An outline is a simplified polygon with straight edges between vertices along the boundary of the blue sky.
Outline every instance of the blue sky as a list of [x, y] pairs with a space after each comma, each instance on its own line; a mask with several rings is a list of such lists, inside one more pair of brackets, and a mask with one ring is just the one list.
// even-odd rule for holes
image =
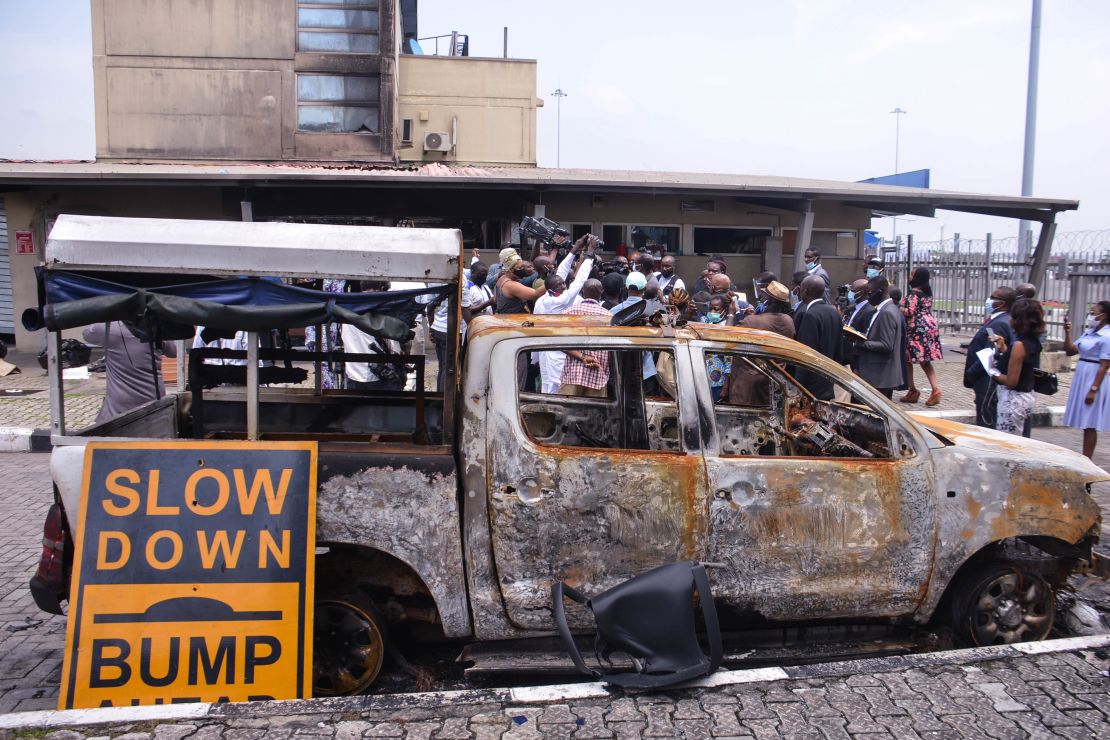
[[[726, 172], [856, 180], [894, 171], [894, 107], [903, 107], [899, 169], [931, 168], [934, 188], [1006, 194], [1019, 194], [1031, 0], [800, 0], [675, 3], [498, 0], [470, 3], [424, 0], [420, 4], [421, 36], [458, 31], [470, 34], [472, 55], [501, 56], [502, 26], [509, 26], [511, 56], [538, 59], [538, 94], [548, 102], [539, 114], [538, 135], [540, 166], [555, 166], [556, 105], [549, 93], [561, 86], [568, 94], [562, 105], [562, 166]], [[1104, 173], [1110, 163], [1110, 4], [1101, 0], [1044, 0], [1035, 181], [1036, 195], [1081, 199], [1081, 211], [1060, 216], [1061, 231], [1110, 227], [1110, 189]], [[92, 158], [94, 149], [89, 0], [0, 0], [0, 85], [6, 105], [0, 108], [0, 158]], [[927, 240], [944, 233], [1012, 235], [1017, 225], [1008, 220], [945, 213], [938, 219], [899, 220], [899, 231]], [[875, 225], [889, 235], [889, 222]]]

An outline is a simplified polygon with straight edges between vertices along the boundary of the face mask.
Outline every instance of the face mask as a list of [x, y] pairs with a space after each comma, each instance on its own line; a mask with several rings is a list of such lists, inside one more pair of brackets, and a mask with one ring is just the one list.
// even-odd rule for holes
[[855, 306], [857, 302], [858, 298], [857, 293], [853, 291], [849, 291], [847, 295], [848, 306]]
[[705, 322], [714, 324], [723, 322], [723, 318], [721, 314], [717, 312], [711, 312], [706, 314], [705, 318]]
[[988, 298], [984, 303], [986, 313], [989, 315], [995, 311], [994, 306], [994, 299]]
[[1088, 330], [1094, 331], [1098, 326], [1100, 322], [1092, 313], [1087, 316], [1087, 326]]
[[885, 300], [885, 297], [881, 293], [877, 293], [868, 297], [868, 301], [873, 305], [877, 306]]
[[812, 272], [816, 269], [818, 263], [814, 262], [806, 262], [805, 265], [807, 271]]
[[532, 273], [525, 271], [514, 271], [517, 277], [522, 280], [528, 278]]
[[870, 279], [870, 278], [874, 278], [879, 276], [881, 271], [876, 268], [868, 268], [866, 271], [866, 277]]

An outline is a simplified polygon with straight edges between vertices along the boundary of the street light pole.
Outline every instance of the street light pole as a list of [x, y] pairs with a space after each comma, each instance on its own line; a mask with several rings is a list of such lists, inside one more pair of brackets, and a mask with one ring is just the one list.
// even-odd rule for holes
[[[900, 124], [900, 117], [908, 112], [898, 107], [897, 107], [889, 113], [896, 115], [896, 134], [895, 149], [894, 168], [895, 182], [899, 173]], [[897, 248], [897, 216], [892, 217], [892, 240]]]
[[557, 100], [557, 168], [561, 166], [561, 98], [568, 96], [561, 88], [557, 88], [552, 94]]
[[[1033, 0], [1031, 22], [1026, 114], [1021, 196], [1032, 196], [1036, 127], [1036, 122], [1041, 14], [1041, 0]], [[1018, 261], [1024, 263], [1028, 256], [1031, 241], [1028, 234], [1030, 225], [1029, 220], [1019, 220], [1018, 251]]]

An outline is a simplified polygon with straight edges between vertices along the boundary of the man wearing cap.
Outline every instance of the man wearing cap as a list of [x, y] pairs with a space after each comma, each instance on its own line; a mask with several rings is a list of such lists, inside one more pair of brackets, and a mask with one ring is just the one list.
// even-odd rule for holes
[[[658, 301], [645, 299], [644, 294], [647, 287], [647, 278], [642, 272], [632, 272], [627, 276], [625, 281], [628, 297], [625, 301], [610, 309], [610, 313], [616, 316], [623, 310], [643, 301], [647, 302], [643, 316], [649, 316], [661, 307]], [[643, 369], [644, 391], [646, 395], [653, 395], [657, 386], [655, 379], [657, 372], [652, 352], [646, 350], [643, 354]]]
[[[791, 339], [795, 337], [794, 322], [789, 314], [791, 294], [785, 285], [772, 279], [762, 290], [765, 297], [763, 313], [745, 316], [739, 325], [746, 329], [756, 329], [774, 332]], [[765, 375], [747, 363], [733, 363], [726, 386], [721, 395], [721, 402], [732, 405], [767, 406], [770, 401], [770, 383]]]
[[867, 262], [865, 268], [865, 277], [869, 280], [884, 274], [885, 264], [879, 257], [871, 257]]

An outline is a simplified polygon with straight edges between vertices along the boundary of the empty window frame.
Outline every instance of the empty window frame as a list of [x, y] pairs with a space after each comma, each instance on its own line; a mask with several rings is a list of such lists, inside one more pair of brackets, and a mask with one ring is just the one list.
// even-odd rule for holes
[[[522, 425], [532, 440], [541, 445], [680, 452], [680, 442], [674, 356], [670, 349], [621, 350], [581, 347], [560, 347], [544, 351], [522, 352], [520, 358], [537, 361], [541, 381], [520, 391], [518, 402]], [[588, 373], [582, 363], [587, 357], [591, 365], [600, 364], [600, 372]], [[548, 376], [557, 373], [558, 380]]]
[[[825, 401], [814, 399], [788, 371], [787, 367], [771, 358], [747, 353], [706, 348], [703, 353], [706, 380], [714, 403], [713, 408], [722, 457], [741, 456], [772, 457], [782, 456], [856, 458], [890, 458], [886, 423], [882, 413], [861, 404], [835, 400]], [[819, 374], [846, 396], [850, 396], [837, 380], [814, 368], [808, 368], [811, 373]]]
[[297, 6], [297, 51], [308, 52], [362, 54], [376, 54], [380, 52], [379, 33], [380, 17], [376, 0], [333, 0], [329, 2], [310, 2], [298, 1]]
[[380, 133], [380, 78], [376, 76], [365, 76], [299, 73], [297, 77], [298, 130], [304, 132], [333, 133]]

